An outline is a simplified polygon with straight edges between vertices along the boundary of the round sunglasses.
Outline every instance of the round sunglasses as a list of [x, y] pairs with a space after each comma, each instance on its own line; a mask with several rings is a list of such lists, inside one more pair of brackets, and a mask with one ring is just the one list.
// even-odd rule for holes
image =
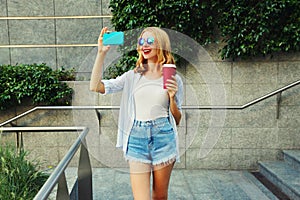
[[154, 44], [155, 40], [154, 37], [149, 37], [147, 38], [140, 38], [138, 39], [138, 43], [141, 47], [142, 46], [146, 43], [145, 42], [149, 45], [150, 45]]

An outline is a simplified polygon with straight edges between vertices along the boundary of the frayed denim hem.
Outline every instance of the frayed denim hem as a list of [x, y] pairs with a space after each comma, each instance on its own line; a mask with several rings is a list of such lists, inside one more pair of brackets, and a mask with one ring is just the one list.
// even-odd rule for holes
[[147, 164], [154, 166], [166, 166], [173, 163], [177, 161], [176, 156], [177, 155], [174, 155], [170, 156], [166, 158], [162, 159], [158, 161], [152, 162], [148, 160], [145, 160], [132, 157], [128, 156], [125, 156], [126, 163], [127, 162], [136, 162], [140, 163]]
[[173, 163], [177, 160], [176, 157], [176, 155], [171, 155], [173, 156], [170, 156], [166, 158], [162, 159], [158, 161], [152, 162], [152, 165], [155, 166], [166, 166]]
[[126, 163], [127, 162], [136, 162], [140, 163], [147, 164], [151, 165], [152, 164], [151, 161], [147, 160], [140, 159], [128, 156], [125, 156]]

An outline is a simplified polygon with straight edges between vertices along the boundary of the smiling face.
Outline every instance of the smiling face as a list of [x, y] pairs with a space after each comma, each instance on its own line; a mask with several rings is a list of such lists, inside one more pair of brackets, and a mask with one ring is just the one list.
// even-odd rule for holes
[[[148, 63], [155, 63], [159, 65], [157, 66], [161, 66], [166, 63], [171, 64], [175, 64], [175, 61], [173, 56], [171, 52], [171, 45], [170, 40], [168, 35], [163, 29], [156, 27], [146, 27], [142, 32], [138, 39], [137, 48], [138, 56], [139, 56], [134, 70], [135, 72], [143, 74], [146, 70], [143, 66]], [[140, 42], [141, 37], [143, 40], [143, 42]]]
[[[157, 47], [154, 35], [151, 32], [147, 31], [142, 34], [141, 38], [144, 39], [144, 43], [141, 45], [140, 43], [140, 49], [142, 54], [144, 58], [145, 59], [149, 62], [157, 62]], [[154, 41], [153, 44], [148, 44], [152, 42], [150, 42], [154, 37]]]

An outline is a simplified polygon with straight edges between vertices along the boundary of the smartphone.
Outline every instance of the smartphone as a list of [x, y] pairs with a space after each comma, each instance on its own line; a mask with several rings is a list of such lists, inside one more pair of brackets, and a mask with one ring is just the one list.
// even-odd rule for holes
[[103, 38], [103, 45], [123, 45], [124, 43], [124, 32], [106, 32], [108, 33], [104, 33]]

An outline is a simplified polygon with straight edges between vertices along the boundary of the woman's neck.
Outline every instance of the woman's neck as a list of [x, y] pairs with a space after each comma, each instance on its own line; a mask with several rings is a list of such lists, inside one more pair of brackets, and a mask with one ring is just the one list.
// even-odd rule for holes
[[146, 71], [153, 72], [157, 72], [159, 69], [159, 65], [156, 63], [147, 63], [148, 67], [147, 65], [148, 70]]
[[158, 63], [153, 63], [149, 62], [151, 63], [147, 63], [147, 70], [144, 75], [149, 79], [156, 79], [160, 77], [161, 77], [162, 73], [161, 75], [161, 70]]

